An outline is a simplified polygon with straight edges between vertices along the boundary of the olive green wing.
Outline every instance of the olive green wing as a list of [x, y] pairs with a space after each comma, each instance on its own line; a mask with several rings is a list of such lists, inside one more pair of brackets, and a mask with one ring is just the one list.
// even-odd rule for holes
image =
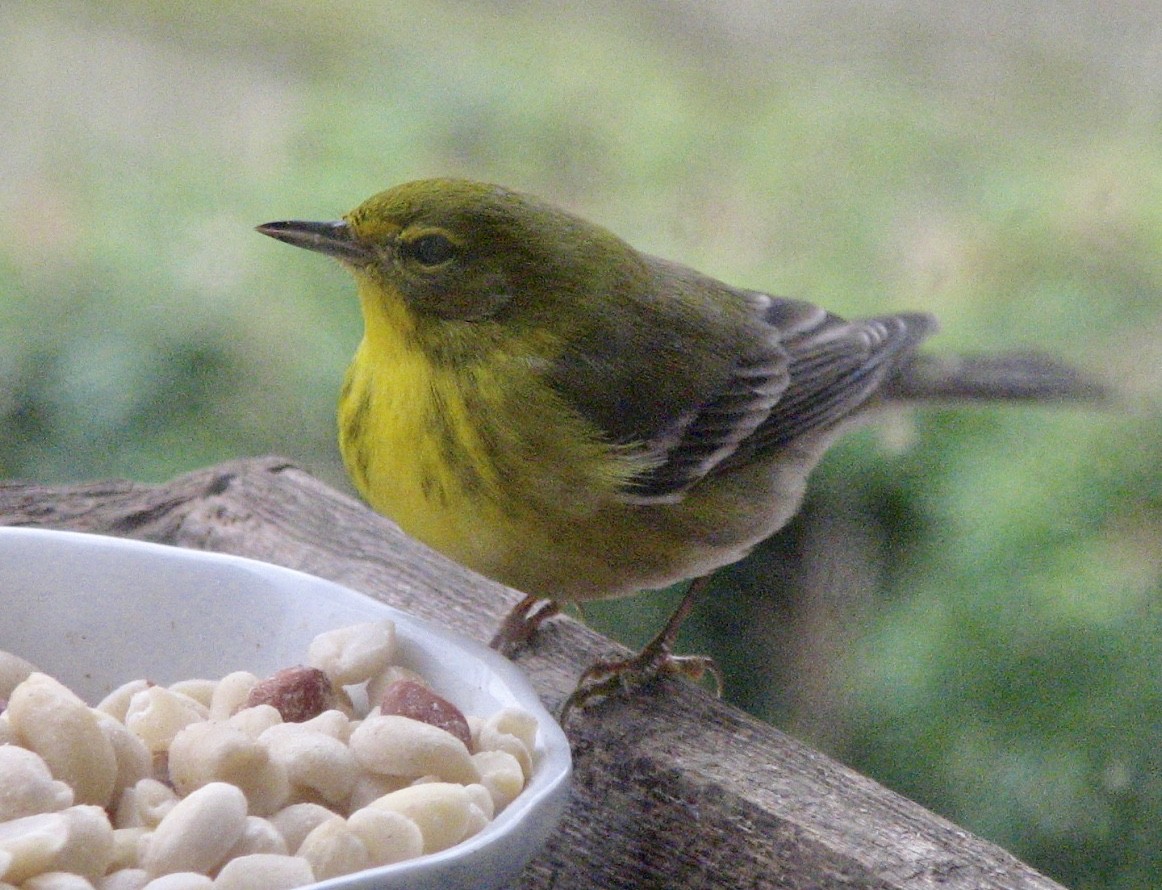
[[704, 478], [740, 466], [815, 432], [832, 427], [862, 407], [891, 374], [901, 357], [908, 355], [936, 325], [930, 316], [918, 314], [894, 315], [849, 322], [808, 303], [755, 294], [756, 307], [775, 334], [769, 354], [737, 361], [725, 385], [687, 417], [679, 418], [666, 433], [649, 444], [664, 456], [658, 466], [636, 478], [626, 493], [627, 499], [644, 503], [673, 501]]
[[[674, 501], [727, 457], [766, 420], [790, 382], [790, 356], [780, 342], [781, 332], [762, 318], [770, 298], [729, 287], [690, 268], [645, 256], [647, 276], [632, 287], [606, 289], [601, 313], [589, 312], [545, 374], [547, 382], [612, 445], [638, 469], [622, 493], [626, 500], [645, 503]], [[784, 314], [791, 329], [794, 308], [807, 315], [815, 310], [808, 304], [785, 301]]]
[[880, 390], [902, 361], [912, 356], [918, 344], [937, 328], [935, 319], [925, 313], [907, 313], [849, 321], [821, 310], [812, 324], [789, 331], [782, 325], [783, 301], [772, 297], [767, 317], [772, 324], [784, 331], [782, 342], [789, 355], [790, 384], [764, 421], [731, 457], [732, 462], [747, 460], [751, 456], [784, 446], [808, 434], [833, 426], [855, 412]]
[[636, 503], [675, 502], [703, 478], [739, 465], [811, 433], [833, 425], [861, 406], [890, 374], [898, 355], [906, 353], [935, 326], [925, 315], [901, 315], [848, 322], [810, 303], [732, 288], [687, 267], [639, 254], [638, 275], [606, 284], [600, 313], [577, 311], [573, 328], [569, 324], [570, 301], [557, 305], [556, 327], [572, 330], [561, 353], [546, 371], [546, 381], [610, 443], [622, 449], [641, 469], [624, 487], [623, 498]]
[[654, 467], [633, 479], [625, 493], [627, 499], [639, 503], [662, 503], [679, 499], [683, 493], [726, 461], [765, 423], [787, 389], [790, 381], [788, 356], [783, 349], [775, 347], [767, 353], [739, 360], [734, 366], [724, 387], [701, 405], [676, 417], [657, 435], [646, 441], [644, 449]]

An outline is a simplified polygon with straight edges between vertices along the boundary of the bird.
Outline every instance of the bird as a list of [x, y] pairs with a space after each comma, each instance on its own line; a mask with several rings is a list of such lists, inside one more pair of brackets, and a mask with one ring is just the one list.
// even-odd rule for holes
[[504, 620], [491, 643], [506, 652], [526, 642], [562, 604], [625, 596], [690, 580], [687, 593], [663, 629], [634, 658], [599, 663], [586, 671], [563, 711], [664, 673], [720, 677], [711, 658], [674, 653], [677, 632], [716, 569], [737, 561], [787, 523], [801, 506], [810, 473], [839, 435], [890, 405], [938, 400], [1080, 401], [1105, 399], [1105, 386], [1052, 357], [1030, 352], [941, 357], [918, 349], [937, 327], [929, 313], [905, 312], [848, 320], [808, 302], [726, 284], [688, 266], [639, 251], [607, 229], [523, 191], [466, 179], [439, 178], [409, 182], [376, 194], [336, 221], [287, 220], [259, 225], [260, 234], [335, 258], [354, 275], [364, 323], [363, 335], [342, 384], [338, 410], [339, 446], [347, 471], [364, 500], [411, 535], [464, 566], [526, 594]]

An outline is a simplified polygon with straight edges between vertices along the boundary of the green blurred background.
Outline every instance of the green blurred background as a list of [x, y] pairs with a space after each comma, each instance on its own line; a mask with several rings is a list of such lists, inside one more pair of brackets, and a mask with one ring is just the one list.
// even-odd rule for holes
[[[847, 315], [928, 308], [944, 322], [934, 350], [1039, 346], [1123, 382], [1126, 407], [1106, 413], [1039, 409], [930, 410], [848, 438], [819, 469], [803, 516], [750, 560], [722, 574], [717, 595], [692, 621], [686, 644], [721, 659], [732, 700], [1010, 850], [1074, 889], [1162, 887], [1162, 419], [1162, 22], [1152, 4], [885, 2], [457, 2], [3, 2], [0, 16], [0, 475], [52, 482], [119, 476], [155, 482], [232, 456], [283, 453], [334, 485], [346, 487], [334, 445], [333, 401], [361, 326], [349, 279], [338, 267], [255, 235], [252, 225], [274, 218], [334, 218], [380, 188], [422, 175], [463, 174], [537, 192], [607, 225], [641, 248], [684, 261], [737, 284], [805, 297]], [[590, 609], [592, 622], [634, 643], [656, 627], [674, 592]]]

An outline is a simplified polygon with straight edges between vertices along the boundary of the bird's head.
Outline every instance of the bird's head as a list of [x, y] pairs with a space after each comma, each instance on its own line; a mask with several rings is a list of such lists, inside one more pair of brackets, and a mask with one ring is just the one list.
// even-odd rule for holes
[[638, 253], [608, 231], [529, 196], [494, 185], [459, 179], [433, 179], [406, 183], [373, 196], [336, 222], [287, 221], [264, 224], [257, 231], [290, 244], [331, 255], [348, 267], [358, 279], [363, 300], [395, 301], [419, 323], [490, 321], [516, 327], [562, 325], [582, 311], [594, 296], [632, 285], [647, 273]]

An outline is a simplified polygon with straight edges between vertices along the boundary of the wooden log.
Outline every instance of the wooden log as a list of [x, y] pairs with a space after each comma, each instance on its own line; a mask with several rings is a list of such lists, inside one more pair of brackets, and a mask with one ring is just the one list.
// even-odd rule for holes
[[[568, 721], [576, 768], [572, 801], [558, 832], [516, 885], [521, 888], [841, 888], [983, 890], [1060, 888], [1012, 856], [682, 680], [668, 678], [627, 697], [616, 697], [586, 709]], [[118, 535], [257, 558], [328, 578], [484, 642], [520, 594], [473, 574], [404, 536], [393, 524], [279, 458], [231, 461], [156, 486], [116, 481], [52, 487], [18, 483], [0, 483], [0, 525], [24, 525]], [[568, 618], [554, 619], [516, 659], [550, 708], [556, 709], [589, 663], [625, 653], [617, 645]]]

